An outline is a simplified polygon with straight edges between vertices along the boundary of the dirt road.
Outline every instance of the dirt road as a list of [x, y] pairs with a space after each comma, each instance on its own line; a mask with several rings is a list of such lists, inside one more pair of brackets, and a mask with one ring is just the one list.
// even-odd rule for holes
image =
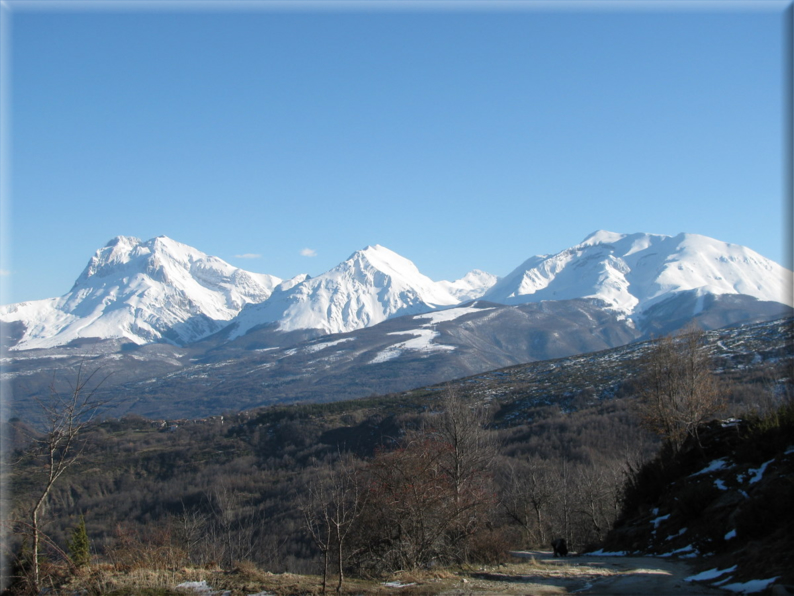
[[685, 581], [685, 578], [695, 573], [687, 561], [663, 558], [641, 557], [574, 556], [563, 558], [554, 558], [550, 552], [536, 551], [515, 553], [523, 562], [499, 568], [485, 569], [471, 575], [471, 579], [459, 588], [445, 593], [450, 595], [475, 593], [518, 594], [541, 596], [572, 594], [618, 596], [622, 595], [685, 596], [707, 594], [714, 594], [713, 590]]

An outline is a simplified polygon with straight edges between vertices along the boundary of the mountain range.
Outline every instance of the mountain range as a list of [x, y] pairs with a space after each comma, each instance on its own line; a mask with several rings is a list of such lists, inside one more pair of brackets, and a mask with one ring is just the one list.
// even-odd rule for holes
[[792, 272], [747, 248], [696, 235], [618, 234], [599, 230], [577, 245], [555, 254], [531, 257], [502, 279], [476, 269], [458, 281], [434, 281], [422, 274], [411, 261], [380, 245], [366, 247], [327, 272], [313, 278], [301, 274], [286, 281], [274, 276], [248, 272], [164, 236], [145, 241], [119, 236], [97, 251], [68, 293], [61, 297], [0, 307], [0, 322], [8, 357], [3, 360], [3, 375], [20, 401], [46, 389], [56, 371], [65, 371], [89, 357], [113, 374], [110, 386], [127, 395], [134, 395], [139, 408], [153, 415], [152, 404], [181, 402], [183, 411], [194, 407], [205, 413], [276, 402], [304, 400], [324, 401], [407, 389], [516, 364], [601, 350], [680, 329], [694, 320], [705, 329], [778, 318], [792, 314]]
[[276, 325], [279, 331], [316, 330], [321, 334], [342, 333], [376, 325], [392, 317], [433, 311], [480, 298], [503, 305], [578, 299], [600, 300], [610, 312], [640, 324], [654, 306], [689, 292], [698, 299], [695, 310], [702, 310], [706, 296], [734, 295], [791, 305], [791, 272], [747, 248], [688, 233], [673, 237], [648, 234], [618, 234], [599, 230], [575, 246], [556, 254], [531, 257], [503, 279], [475, 270], [457, 282], [435, 282], [422, 274], [412, 262], [379, 244], [357, 251], [333, 269], [314, 278], [302, 274], [286, 281], [271, 275], [247, 272], [165, 236], [143, 242], [135, 238], [119, 236], [97, 251], [68, 293], [61, 297], [0, 307], [0, 321], [24, 326], [12, 350], [58, 347], [79, 339], [124, 339], [136, 344], [164, 342], [185, 346], [225, 329], [232, 340], [262, 325]]

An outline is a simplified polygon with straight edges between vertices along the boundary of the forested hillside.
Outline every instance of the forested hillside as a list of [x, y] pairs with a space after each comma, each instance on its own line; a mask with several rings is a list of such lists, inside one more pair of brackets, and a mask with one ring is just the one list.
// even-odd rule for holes
[[[47, 537], [40, 550], [48, 555], [42, 571], [59, 578], [68, 568], [64, 554], [83, 519], [93, 562], [124, 571], [193, 568], [233, 569], [245, 563], [269, 572], [326, 573], [337, 581], [339, 570], [357, 577], [375, 577], [395, 571], [503, 561], [511, 549], [547, 547], [551, 539], [564, 537], [573, 552], [599, 546], [624, 508], [624, 481], [659, 450], [660, 440], [642, 427], [636, 400], [654, 345], [639, 345], [603, 354], [508, 369], [445, 385], [401, 394], [335, 403], [274, 407], [195, 420], [151, 420], [133, 415], [89, 424], [79, 436], [79, 458], [57, 479], [43, 512], [41, 529]], [[720, 417], [769, 412], [787, 397], [781, 389], [790, 377], [790, 364], [782, 347], [741, 355], [735, 348], [753, 343], [747, 336], [732, 345], [723, 334], [711, 348], [734, 356], [712, 361], [723, 400]], [[12, 486], [14, 531], [5, 554], [18, 562], [12, 571], [23, 580], [30, 567], [26, 520], [50, 468], [35, 448], [42, 434], [20, 421], [11, 421], [15, 446], [2, 480]]]

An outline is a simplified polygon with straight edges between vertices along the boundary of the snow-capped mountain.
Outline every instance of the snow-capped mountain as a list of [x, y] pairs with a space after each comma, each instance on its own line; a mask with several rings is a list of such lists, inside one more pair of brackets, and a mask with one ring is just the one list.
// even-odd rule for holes
[[693, 234], [680, 234], [674, 237], [648, 234], [621, 234], [598, 230], [580, 244], [553, 255], [533, 256], [497, 283], [482, 297], [486, 300], [506, 304], [585, 298], [600, 299], [614, 312], [633, 318], [639, 318], [652, 307], [683, 293], [693, 293], [702, 301], [707, 296], [742, 295], [761, 300], [791, 305], [792, 272], [748, 248]]
[[460, 299], [445, 286], [421, 274], [413, 262], [382, 246], [375, 245], [356, 252], [343, 262], [329, 271], [314, 278], [308, 278], [296, 285], [278, 288], [266, 302], [246, 307], [235, 320], [231, 338], [238, 337], [254, 327], [277, 322], [279, 331], [285, 332], [306, 329], [318, 329], [326, 333], [341, 333], [375, 325], [389, 318], [406, 314], [417, 314], [460, 303]]
[[65, 344], [81, 338], [120, 339], [139, 344], [161, 341], [183, 344], [195, 341], [219, 330], [247, 304], [265, 301], [282, 280], [274, 276], [247, 272], [181, 243], [162, 236], [143, 242], [136, 238], [119, 236], [97, 251], [68, 293], [61, 297], [0, 307], [0, 319], [5, 323], [21, 323], [25, 330], [14, 349], [46, 348]]

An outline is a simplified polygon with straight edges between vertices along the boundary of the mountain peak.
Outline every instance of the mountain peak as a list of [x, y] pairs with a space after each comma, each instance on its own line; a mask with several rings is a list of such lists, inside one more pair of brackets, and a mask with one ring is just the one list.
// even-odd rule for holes
[[626, 237], [626, 234], [623, 234], [612, 232], [605, 230], [597, 230], [586, 237], [578, 246], [590, 246], [598, 244], [611, 244], [619, 241]]
[[389, 260], [394, 261], [409, 261], [397, 253], [379, 244], [369, 245], [357, 251], [350, 256], [348, 260], [351, 260], [357, 257], [363, 257], [379, 261]]
[[604, 302], [619, 316], [637, 317], [654, 305], [679, 293], [694, 291], [701, 295], [743, 294], [760, 300], [790, 304], [784, 289], [790, 286], [791, 272], [747, 248], [692, 234], [680, 234], [675, 237], [642, 233], [624, 234], [598, 230], [586, 238], [581, 244], [553, 255], [532, 257], [498, 283], [483, 298], [505, 304], [517, 304], [547, 300], [596, 299]]
[[111, 239], [106, 243], [105, 247], [126, 246], [130, 246], [140, 244], [141, 242], [140, 238], [129, 236], [120, 235]]
[[192, 342], [217, 331], [238, 314], [245, 304], [265, 301], [281, 280], [273, 276], [248, 272], [164, 236], [160, 236], [144, 242], [135, 237], [117, 236], [96, 252], [69, 292], [60, 298], [32, 302], [27, 311], [17, 309], [16, 319], [24, 323], [26, 330], [17, 348], [44, 348], [63, 345], [80, 338], [121, 339], [140, 344], [166, 340], [178, 344]]
[[234, 338], [263, 323], [278, 323], [280, 331], [293, 331], [301, 329], [318, 329], [328, 333], [340, 333], [371, 326], [393, 317], [405, 314], [421, 314], [442, 306], [451, 306], [459, 302], [444, 286], [423, 275], [412, 261], [380, 245], [370, 245], [354, 253], [346, 260], [327, 272], [299, 283], [284, 292], [279, 292], [265, 303], [246, 308], [238, 318]]

